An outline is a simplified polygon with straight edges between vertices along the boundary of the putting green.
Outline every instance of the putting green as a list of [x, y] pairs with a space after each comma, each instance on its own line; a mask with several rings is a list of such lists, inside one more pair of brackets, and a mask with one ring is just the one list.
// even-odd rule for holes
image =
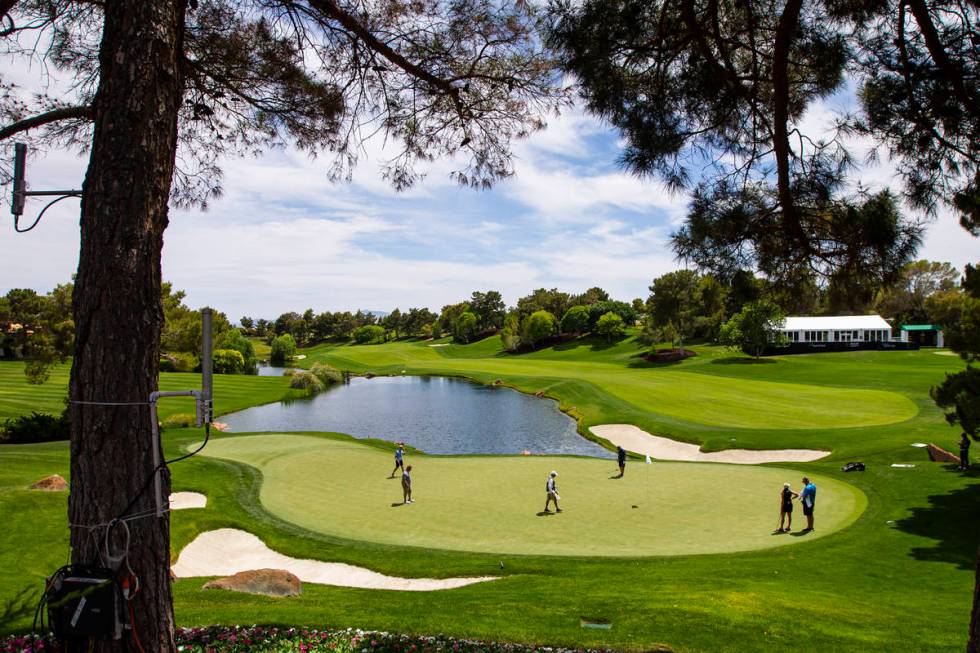
[[[417, 547], [499, 553], [592, 556], [641, 556], [722, 553], [759, 549], [807, 541], [834, 532], [853, 522], [866, 507], [866, 496], [851, 485], [810, 474], [818, 486], [817, 530], [805, 536], [771, 534], [778, 517], [777, 495], [784, 481], [799, 489], [801, 472], [782, 468], [712, 464], [658, 463], [649, 466], [630, 462], [624, 479], [610, 479], [616, 469], [611, 461], [569, 457], [465, 457], [411, 456], [416, 504], [403, 505], [399, 479], [388, 479], [393, 456], [376, 448], [346, 439], [283, 434], [255, 436], [220, 438], [205, 448], [205, 455], [244, 463], [259, 469], [264, 477], [259, 496], [264, 509], [280, 518], [313, 531], [353, 540]], [[544, 506], [546, 478], [552, 469], [558, 470], [563, 514], [539, 515]], [[799, 529], [804, 519], [797, 505], [793, 527]]]

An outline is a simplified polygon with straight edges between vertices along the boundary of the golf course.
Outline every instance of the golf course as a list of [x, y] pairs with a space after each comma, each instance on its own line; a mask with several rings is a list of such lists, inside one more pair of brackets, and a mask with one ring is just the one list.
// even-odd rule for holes
[[[335, 433], [326, 418], [321, 432], [213, 433], [202, 454], [171, 466], [173, 490], [206, 494], [207, 507], [172, 511], [171, 561], [203, 534], [223, 529], [245, 531], [282, 556], [357, 566], [398, 578], [487, 578], [491, 581], [436, 591], [395, 591], [304, 582], [302, 596], [284, 599], [202, 589], [209, 577], [180, 577], [173, 582], [178, 625], [230, 624], [323, 625], [563, 646], [690, 652], [734, 652], [799, 650], [828, 651], [960, 651], [967, 627], [977, 539], [980, 477], [930, 460], [917, 444], [932, 443], [951, 450], [958, 435], [929, 398], [929, 389], [964, 363], [930, 350], [847, 352], [750, 359], [721, 347], [694, 345], [695, 357], [671, 364], [652, 363], [630, 335], [617, 340], [580, 338], [529, 354], [505, 354], [496, 336], [465, 346], [430, 340], [404, 340], [374, 345], [322, 345], [304, 350], [297, 366], [310, 367], [321, 360], [354, 375], [454, 376], [552, 398], [576, 421], [580, 435], [611, 448], [591, 427], [628, 424], [654, 435], [700, 446], [702, 451], [808, 449], [820, 452], [820, 460], [749, 465], [673, 461], [631, 456], [621, 479], [614, 461], [576, 455], [433, 455], [411, 448], [413, 433], [392, 428], [409, 445], [404, 458], [412, 467], [414, 503], [404, 504], [398, 476], [391, 479], [393, 442]], [[53, 473], [68, 477], [68, 443], [0, 446], [0, 603], [5, 633], [29, 629], [34, 598], [46, 574], [62, 564], [67, 553], [66, 494], [31, 491], [28, 484]], [[0, 417], [62, 410], [68, 367], [58, 367], [44, 386], [27, 385], [20, 363], [0, 363]], [[218, 415], [295, 397], [286, 377], [216, 376], [214, 395]], [[774, 533], [783, 482], [799, 491], [805, 474], [819, 487], [814, 532], [800, 533], [804, 517], [797, 507], [791, 533]], [[197, 447], [203, 435], [198, 428], [166, 428], [163, 442], [169, 458]], [[545, 479], [556, 470], [562, 513], [544, 513]], [[162, 374], [161, 389], [194, 388], [200, 381], [195, 374]], [[193, 410], [187, 401], [161, 402], [161, 419]], [[844, 474], [841, 464], [862, 460], [868, 470]], [[587, 621], [609, 625], [601, 630], [582, 627]]]

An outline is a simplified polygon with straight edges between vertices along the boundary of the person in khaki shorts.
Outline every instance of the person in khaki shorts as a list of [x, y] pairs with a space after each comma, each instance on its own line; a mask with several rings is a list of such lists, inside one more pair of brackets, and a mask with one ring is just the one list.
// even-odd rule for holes
[[563, 511], [559, 508], [559, 500], [560, 498], [557, 492], [557, 487], [556, 482], [557, 472], [552, 470], [546, 483], [546, 505], [543, 512], [548, 513], [550, 504], [553, 501], [555, 505], [555, 512], [560, 513]]

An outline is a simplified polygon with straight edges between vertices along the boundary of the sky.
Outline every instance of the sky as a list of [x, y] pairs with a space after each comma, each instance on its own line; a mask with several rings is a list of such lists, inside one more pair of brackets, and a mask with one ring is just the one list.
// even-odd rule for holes
[[[448, 177], [452, 161], [433, 161], [424, 181], [406, 192], [396, 193], [380, 177], [381, 148], [369, 143], [351, 182], [331, 183], [327, 178], [328, 162], [290, 149], [270, 151], [257, 158], [224, 161], [224, 195], [206, 210], [171, 210], [163, 254], [163, 277], [188, 293], [185, 302], [192, 307], [213, 306], [235, 321], [244, 316], [271, 319], [286, 311], [389, 310], [425, 306], [434, 310], [468, 298], [473, 291], [499, 290], [509, 305], [539, 286], [577, 292], [599, 285], [617, 299], [646, 298], [652, 278], [685, 266], [670, 252], [669, 236], [683, 221], [688, 197], [668, 192], [661, 184], [629, 175], [615, 163], [622, 144], [614, 130], [574, 107], [516, 146], [516, 175], [484, 191], [459, 187]], [[6, 186], [0, 217], [0, 294], [19, 286], [44, 292], [70, 279], [78, 264], [78, 201], [70, 198], [52, 208], [33, 232], [15, 234], [9, 210], [10, 186]], [[956, 217], [946, 210], [929, 227], [919, 257], [948, 262], [959, 268], [978, 259], [980, 243], [958, 225]], [[29, 157], [28, 180], [34, 190], [80, 188], [88, 160], [68, 152], [54, 151]], [[899, 189], [889, 162], [863, 166], [854, 178], [873, 190], [889, 184]], [[838, 98], [814, 106], [803, 122], [816, 130], [829, 123]], [[23, 219], [32, 219], [43, 205], [40, 199], [30, 199]]]

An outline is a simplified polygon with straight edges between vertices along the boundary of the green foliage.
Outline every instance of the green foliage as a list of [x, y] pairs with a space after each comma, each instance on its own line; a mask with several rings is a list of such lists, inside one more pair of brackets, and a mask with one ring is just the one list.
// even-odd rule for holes
[[160, 364], [159, 368], [161, 372], [191, 372], [198, 368], [199, 360], [197, 356], [188, 352], [168, 352], [161, 354]]
[[558, 327], [557, 322], [553, 314], [545, 310], [538, 310], [523, 319], [521, 323], [520, 336], [520, 345], [532, 348], [541, 341], [555, 335]]
[[313, 395], [325, 389], [325, 384], [314, 374], [310, 371], [304, 370], [298, 370], [291, 376], [290, 383], [291, 388], [304, 391], [307, 395]]
[[343, 374], [338, 370], [327, 363], [321, 361], [316, 363], [311, 367], [310, 372], [320, 380], [325, 387], [333, 384], [340, 383], [343, 379]]
[[232, 349], [217, 349], [213, 351], [213, 370], [215, 374], [243, 374], [245, 371], [245, 361], [240, 351]]
[[275, 365], [283, 365], [296, 354], [297, 348], [295, 339], [289, 334], [285, 334], [275, 338], [271, 343], [270, 362]]
[[490, 330], [496, 330], [502, 328], [504, 319], [506, 306], [501, 295], [498, 291], [491, 290], [486, 292], [473, 292], [469, 302], [471, 311], [476, 317], [477, 322], [476, 328], [479, 333]]
[[253, 344], [250, 340], [246, 338], [240, 330], [236, 328], [232, 328], [225, 331], [218, 336], [214, 345], [216, 350], [234, 350], [240, 353], [243, 360], [241, 371], [237, 372], [222, 372], [225, 373], [234, 373], [257, 374], [257, 363], [255, 351]]
[[359, 344], [365, 344], [381, 342], [385, 340], [385, 329], [377, 325], [365, 325], [354, 329], [352, 336], [353, 340]]
[[[945, 381], [931, 390], [931, 396], [938, 406], [944, 410], [946, 420], [951, 424], [959, 424], [963, 430], [975, 439], [980, 439], [980, 370], [972, 365], [980, 359], [980, 293], [975, 292], [971, 284], [971, 294], [963, 299], [959, 321], [956, 327], [948, 331], [947, 337], [950, 348], [957, 352], [967, 363], [967, 368], [963, 371], [947, 375]], [[969, 266], [967, 272], [973, 272]]]
[[615, 337], [622, 336], [625, 332], [623, 320], [618, 314], [610, 311], [602, 315], [597, 321], [595, 332], [600, 335], [604, 335], [609, 342]]
[[625, 326], [633, 326], [637, 318], [637, 314], [632, 305], [625, 302], [604, 300], [606, 301], [598, 301], [588, 306], [589, 314], [589, 330], [594, 331], [597, 327], [598, 322], [601, 317], [607, 313], [612, 312], [619, 316]]
[[589, 327], [589, 307], [584, 305], [576, 305], [568, 309], [562, 318], [560, 326], [562, 333], [574, 333], [578, 334], [586, 332]]
[[515, 311], [511, 311], [505, 316], [504, 325], [501, 331], [501, 341], [505, 350], [512, 353], [518, 352], [521, 346], [520, 325], [519, 314]]
[[696, 318], [701, 298], [700, 278], [697, 272], [690, 270], [678, 270], [654, 279], [649, 289], [651, 294], [647, 301], [647, 305], [651, 323], [655, 327], [663, 328], [669, 325], [676, 334], [682, 349], [684, 336], [690, 333]]
[[523, 321], [528, 315], [543, 309], [553, 315], [563, 315], [572, 304], [570, 295], [554, 288], [549, 290], [540, 287], [527, 296], [517, 299], [517, 310], [519, 318]]
[[197, 419], [196, 415], [188, 413], [176, 413], [166, 417], [160, 421], [161, 427], [165, 429], [178, 429], [194, 427]]
[[737, 348], [757, 358], [761, 355], [766, 347], [771, 344], [781, 344], [783, 336], [780, 331], [785, 322], [785, 315], [779, 307], [773, 303], [765, 300], [757, 300], [746, 304], [742, 309], [722, 326], [719, 335], [719, 342], [731, 348]]
[[921, 260], [904, 265], [896, 282], [881, 291], [875, 301], [875, 309], [879, 314], [894, 319], [897, 325], [931, 323], [935, 321], [930, 314], [927, 307], [929, 298], [936, 293], [954, 291], [960, 274], [951, 264]]
[[20, 416], [6, 420], [0, 426], [0, 442], [7, 444], [21, 444], [62, 440], [68, 440], [70, 436], [70, 423], [67, 407], [59, 416], [34, 411], [29, 415]]
[[478, 318], [472, 311], [464, 311], [452, 322], [452, 331], [454, 342], [465, 344], [473, 341], [476, 337], [478, 333]]

